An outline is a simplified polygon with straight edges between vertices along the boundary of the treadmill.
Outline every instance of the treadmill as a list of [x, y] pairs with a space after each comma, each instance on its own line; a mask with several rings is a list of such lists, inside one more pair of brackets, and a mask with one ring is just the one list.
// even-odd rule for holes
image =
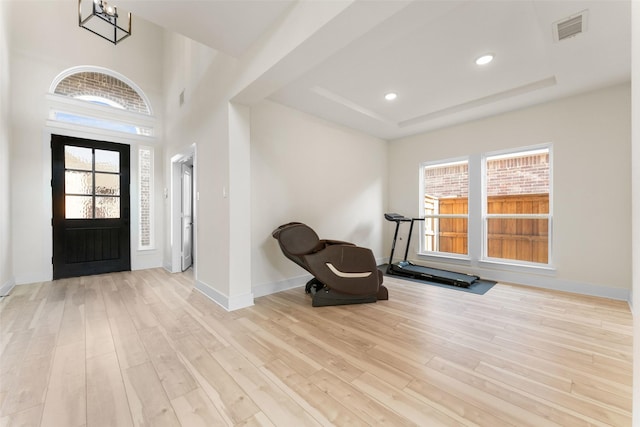
[[[395, 213], [385, 213], [384, 215], [386, 220], [396, 223], [396, 226], [386, 273], [389, 275], [398, 276], [420, 280], [433, 282], [460, 287], [467, 288], [477, 280], [479, 280], [478, 276], [427, 267], [412, 263], [407, 260], [413, 226], [416, 221], [424, 221], [424, 218], [411, 218]], [[404, 222], [409, 222], [410, 226], [403, 260], [393, 264], [393, 256], [400, 226]]]

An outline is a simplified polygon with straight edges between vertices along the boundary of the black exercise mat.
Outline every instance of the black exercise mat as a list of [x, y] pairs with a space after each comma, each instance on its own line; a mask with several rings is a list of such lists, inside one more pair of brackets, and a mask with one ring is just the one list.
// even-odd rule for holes
[[479, 279], [475, 281], [467, 288], [461, 287], [430, 281], [420, 280], [407, 277], [386, 274], [387, 264], [379, 265], [378, 269], [383, 272], [385, 276], [392, 277], [396, 279], [411, 281], [416, 283], [425, 284], [433, 286], [465, 292], [482, 295], [491, 289], [497, 282], [488, 280]]

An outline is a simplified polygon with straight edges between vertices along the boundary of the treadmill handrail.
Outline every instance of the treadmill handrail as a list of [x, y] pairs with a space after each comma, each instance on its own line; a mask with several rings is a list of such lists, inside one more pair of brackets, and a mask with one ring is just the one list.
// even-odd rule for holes
[[[409, 218], [399, 214], [393, 213], [385, 213], [385, 219], [396, 223], [389, 261], [386, 272], [391, 275], [410, 276], [423, 278], [428, 277], [432, 280], [446, 283], [458, 286], [467, 287], [472, 283], [479, 278], [478, 276], [454, 272], [449, 272], [445, 270], [433, 269], [429, 267], [413, 264], [407, 260], [412, 234], [413, 226], [416, 221], [423, 221], [428, 218], [422, 217], [417, 217]], [[394, 265], [393, 262], [393, 256], [395, 249], [399, 228], [401, 222], [410, 222], [410, 226], [405, 248], [404, 260]], [[440, 271], [457, 274], [459, 277], [471, 279], [472, 280], [462, 280], [458, 278], [443, 278], [443, 276], [436, 276], [429, 273], [428, 270]], [[415, 275], [406, 271], [420, 269]], [[409, 270], [407, 267], [411, 267]]]
[[384, 215], [387, 220], [392, 222], [396, 222], [396, 228], [390, 256], [389, 261], [389, 267], [392, 263], [392, 260], [395, 249], [395, 245], [399, 228], [400, 222], [411, 222], [409, 232], [405, 249], [404, 261], [407, 261], [413, 227], [415, 221], [423, 221], [426, 219], [423, 217], [412, 217], [410, 218], [400, 214], [396, 213], [385, 213]]

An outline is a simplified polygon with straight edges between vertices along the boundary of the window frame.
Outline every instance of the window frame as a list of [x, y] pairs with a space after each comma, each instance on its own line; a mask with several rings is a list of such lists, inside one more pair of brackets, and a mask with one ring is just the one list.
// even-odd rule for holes
[[[462, 156], [460, 157], [450, 158], [441, 160], [429, 161], [420, 163], [419, 176], [420, 202], [419, 206], [420, 218], [424, 218], [425, 220], [420, 222], [419, 230], [420, 234], [418, 255], [440, 257], [453, 259], [466, 260], [470, 259], [470, 231], [469, 227], [470, 223], [470, 205], [467, 206], [467, 214], [442, 214], [424, 215], [424, 204], [426, 195], [425, 186], [425, 169], [429, 167], [438, 166], [445, 166], [466, 163], [467, 167], [468, 182], [467, 185], [469, 189], [467, 193], [468, 201], [470, 194], [470, 156]], [[443, 219], [454, 219], [461, 218], [467, 220], [467, 254], [461, 254], [450, 252], [443, 252], [439, 250], [432, 251], [426, 248], [426, 218]]]
[[[553, 196], [554, 180], [553, 161], [554, 155], [552, 142], [512, 148], [501, 150], [472, 153], [466, 156], [453, 157], [445, 159], [421, 162], [419, 166], [419, 212], [424, 212], [425, 187], [424, 182], [424, 166], [441, 165], [467, 160], [469, 173], [467, 227], [467, 255], [436, 251], [428, 251], [426, 247], [425, 230], [424, 221], [420, 222], [420, 243], [416, 255], [421, 259], [465, 265], [471, 264], [513, 271], [534, 271], [541, 274], [554, 274], [553, 233], [554, 226], [553, 217]], [[549, 153], [549, 214], [522, 214], [521, 218], [548, 219], [548, 252], [547, 263], [530, 262], [511, 259], [490, 257], [486, 255], [488, 251], [487, 237], [488, 233], [487, 218], [499, 218], [504, 214], [487, 214], [487, 187], [486, 158], [494, 156], [529, 152], [546, 149]]]
[[[158, 125], [150, 100], [138, 85], [121, 74], [103, 67], [91, 66], [79, 66], [67, 69], [58, 75], [52, 82], [46, 97], [49, 107], [47, 126], [53, 128], [74, 131], [91, 131], [107, 137], [126, 138], [139, 141], [151, 141], [159, 134]], [[55, 93], [57, 86], [68, 77], [82, 72], [92, 72], [106, 75], [121, 81], [135, 91], [147, 107], [149, 112], [147, 113], [132, 111], [104, 102], [100, 104], [93, 102], [91, 93], [74, 97]]]
[[50, 85], [48, 93], [62, 97], [76, 100], [80, 100], [79, 98], [56, 94], [55, 92], [58, 85], [64, 80], [73, 75], [83, 73], [96, 73], [103, 74], [121, 81], [135, 91], [142, 100], [148, 109], [148, 113], [144, 113], [131, 111], [122, 108], [126, 111], [136, 114], [153, 117], [154, 115], [154, 111], [151, 103], [145, 92], [134, 82], [125, 76], [113, 70], [104, 67], [94, 66], [76, 66], [65, 70], [56, 76]]
[[141, 141], [149, 141], [156, 137], [156, 132], [157, 123], [154, 117], [109, 106], [96, 104], [88, 101], [54, 94], [48, 94], [47, 98], [49, 106], [47, 125], [52, 128], [85, 131], [91, 130], [105, 136], [124, 137]]
[[[481, 170], [482, 174], [481, 179], [481, 190], [482, 208], [481, 213], [482, 235], [482, 245], [480, 261], [507, 265], [542, 268], [552, 268], [553, 264], [553, 161], [553, 143], [547, 143], [533, 146], [520, 147], [483, 153], [481, 157]], [[501, 156], [509, 157], [520, 154], [534, 153], [538, 151], [547, 151], [549, 156], [549, 212], [546, 214], [488, 214], [488, 186], [487, 163], [490, 158]], [[488, 238], [489, 230], [488, 223], [489, 219], [546, 219], [548, 222], [547, 241], [547, 263], [504, 258], [490, 257], [488, 254]]]

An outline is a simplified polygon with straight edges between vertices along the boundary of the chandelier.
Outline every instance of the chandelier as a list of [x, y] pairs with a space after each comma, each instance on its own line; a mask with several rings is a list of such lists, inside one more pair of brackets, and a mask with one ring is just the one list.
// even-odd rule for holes
[[88, 10], [83, 11], [83, 5], [82, 0], [78, 0], [78, 8], [79, 26], [113, 43], [114, 45], [131, 35], [131, 13], [128, 13], [127, 19], [124, 26], [120, 23], [117, 7], [110, 5], [104, 0], [93, 0], [91, 3], [91, 11], [85, 19], [82, 14], [87, 15]]

